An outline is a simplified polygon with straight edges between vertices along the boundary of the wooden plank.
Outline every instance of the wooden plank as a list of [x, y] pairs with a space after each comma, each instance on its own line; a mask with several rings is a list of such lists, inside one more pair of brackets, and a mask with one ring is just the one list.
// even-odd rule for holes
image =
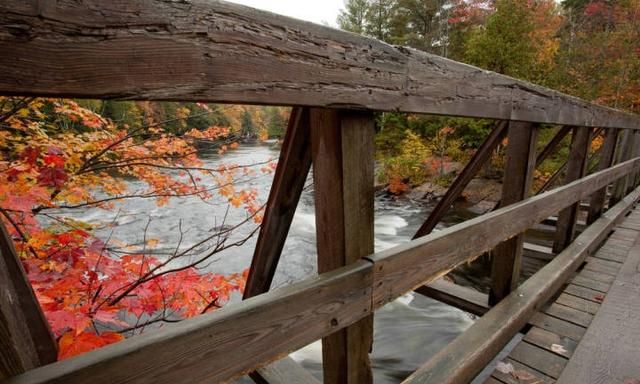
[[622, 263], [626, 259], [626, 255], [622, 255], [604, 250], [599, 250], [594, 257], [605, 260], [613, 261]]
[[550, 261], [556, 256], [553, 252], [551, 247], [544, 246], [542, 245], [525, 242], [524, 241], [523, 248], [524, 255], [533, 258], [545, 261]]
[[484, 382], [484, 384], [505, 384], [505, 383], [496, 379], [492, 377], [488, 377]]
[[598, 303], [601, 303], [604, 297], [603, 292], [573, 284], [569, 284], [565, 289], [564, 292], [570, 295], [575, 296], [580, 298]]
[[[618, 162], [620, 163], [626, 161], [632, 157], [633, 145], [633, 132], [630, 130], [624, 130], [620, 136], [620, 141], [619, 146], [622, 148], [618, 151], [619, 153]], [[614, 204], [618, 201], [625, 195], [626, 191], [626, 186], [627, 178], [625, 177], [617, 181], [614, 186], [611, 198], [611, 204]]]
[[117, 0], [106, 3], [101, 0], [64, 1], [6, 0], [0, 3], [0, 60], [0, 94], [69, 97], [223, 102], [346, 108], [440, 114], [582, 126], [595, 126], [638, 129], [640, 120], [637, 116], [589, 103], [545, 88], [405, 47], [396, 47], [362, 36], [229, 3], [191, 0], [177, 3], [160, 0], [136, 1]]
[[250, 269], [244, 294], [244, 298], [249, 298], [268, 291], [271, 285], [289, 229], [311, 165], [311, 146], [309, 138], [309, 111], [305, 109], [293, 108], [271, 189]]
[[[600, 160], [598, 164], [597, 171], [601, 171], [606, 169], [613, 165], [615, 157], [615, 151], [617, 143], [618, 135], [619, 130], [613, 129], [607, 129], [602, 149], [600, 153]], [[587, 223], [590, 224], [596, 220], [601, 215], [603, 211], [607, 196], [607, 187], [605, 187], [593, 194], [590, 201], [590, 205]]]
[[586, 330], [586, 328], [540, 312], [538, 312], [533, 315], [529, 321], [530, 324], [554, 333], [560, 336], [567, 337], [575, 341], [579, 342]]
[[586, 270], [582, 270], [579, 274], [578, 276], [581, 276], [589, 279], [608, 284], [610, 285], [613, 281], [615, 278], [615, 276], [608, 275], [592, 271]]
[[450, 343], [410, 376], [404, 383], [428, 383], [447, 384], [469, 382], [490, 362], [525, 324], [527, 320], [540, 304], [551, 298], [564, 282], [582, 262], [585, 257], [606, 237], [617, 221], [621, 219], [630, 209], [640, 195], [640, 190], [636, 190], [621, 203], [608, 210], [601, 218], [588, 228], [564, 251], [539, 272], [526, 281], [507, 297], [474, 323], [467, 331]]
[[612, 267], [601, 263], [592, 262], [594, 261], [592, 259], [591, 262], [587, 262], [583, 268], [586, 270], [602, 273], [603, 274], [607, 274], [615, 277], [619, 269], [619, 268]]
[[276, 360], [358, 320], [372, 313], [371, 302], [372, 266], [370, 262], [360, 261], [349, 266], [245, 300], [210, 313], [164, 327], [161, 331], [150, 332], [140, 337], [134, 337], [83, 355], [44, 366], [7, 380], [2, 384], [36, 384], [45, 383], [68, 384], [122, 384], [126, 383], [147, 384], [189, 384], [227, 382], [233, 378]]
[[416, 292], [431, 298], [478, 316], [482, 316], [489, 310], [488, 301], [488, 296], [471, 288], [465, 287], [448, 281], [441, 278], [427, 285], [422, 286], [416, 289]]
[[593, 319], [593, 315], [588, 313], [576, 310], [572, 308], [568, 307], [555, 303], [554, 303], [544, 310], [544, 313], [559, 319], [578, 325], [587, 328]]
[[[523, 340], [527, 342], [557, 354], [566, 358], [570, 358], [573, 354], [579, 343], [565, 336], [560, 336], [557, 334], [541, 328], [533, 326], [527, 333]], [[559, 346], [563, 348], [558, 348]]]
[[[376, 264], [374, 279], [374, 305], [379, 306], [387, 303], [407, 292], [439, 278], [459, 265], [475, 258], [491, 249], [501, 242], [525, 230], [537, 222], [568, 205], [579, 200], [630, 171], [640, 160], [632, 160], [601, 172], [590, 175], [573, 183], [498, 210], [431, 234], [413, 241], [376, 254], [366, 258]], [[589, 251], [595, 252], [595, 248]]]
[[589, 264], [587, 265], [602, 267], [600, 268], [605, 268], [615, 273], [616, 274], [620, 269], [622, 265], [620, 262], [605, 260], [600, 258], [588, 257], [585, 261]]
[[605, 283], [591, 279], [581, 275], [576, 275], [571, 281], [573, 285], [586, 288], [603, 293], [606, 293], [610, 287], [610, 283]]
[[600, 306], [600, 304], [594, 301], [588, 300], [564, 293], [562, 293], [556, 301], [559, 304], [567, 306], [575, 309], [581, 311], [586, 312], [592, 314], [596, 314]]
[[260, 375], [257, 377], [252, 377], [257, 384], [321, 384], [319, 380], [317, 379], [299, 364], [290, 358], [284, 358], [268, 365], [262, 368], [258, 371]]
[[430, 234], [451, 206], [464, 190], [469, 183], [477, 174], [483, 165], [488, 161], [492, 154], [505, 137], [507, 132], [508, 122], [499, 122], [482, 144], [476, 151], [461, 173], [457, 177], [444, 195], [440, 200], [427, 219], [421, 226], [414, 236], [414, 239]]
[[[567, 169], [564, 181], [566, 184], [582, 178], [586, 173], [587, 162], [589, 153], [589, 148], [591, 141], [591, 130], [583, 128], [573, 128], [572, 139], [568, 162]], [[553, 249], [554, 253], [557, 253], [564, 249], [573, 239], [575, 235], [575, 228], [579, 206], [579, 202], [562, 210], [558, 216], [558, 222], [556, 228], [556, 232]]]
[[[521, 374], [525, 372], [529, 374], [535, 378], [527, 381], [534, 383], [543, 384], [551, 384], [555, 383], [555, 380], [541, 372], [531, 367], [525, 365], [513, 359], [508, 358], [503, 362], [506, 364], [511, 364], [514, 368], [514, 370]], [[493, 373], [493, 377], [503, 383], [508, 384], [522, 384], [523, 382], [512, 374], [507, 374], [496, 369]]]
[[510, 358], [530, 367], [532, 367], [548, 376], [556, 379], [559, 377], [567, 363], [567, 359], [550, 352], [546, 350], [526, 342], [520, 342], [510, 354]]
[[640, 364], [638, 364], [638, 348], [640, 340], [640, 248], [637, 242], [622, 268], [596, 317], [575, 352], [573, 357], [559, 379], [559, 383], [567, 384], [588, 383], [598, 384], [613, 383], [619, 384], [636, 382], [640, 377]]
[[[373, 114], [325, 109], [312, 109], [310, 115], [312, 138], [314, 188], [318, 258], [318, 273], [324, 273], [355, 262], [373, 252], [374, 245], [373, 220], [374, 198], [374, 119]], [[325, 382], [337, 384], [372, 383], [373, 379], [369, 355], [373, 341], [373, 317], [369, 316], [355, 324], [323, 338], [323, 369]]]
[[[526, 123], [510, 122], [508, 133], [509, 143], [507, 147], [505, 171], [501, 201], [501, 206], [507, 206], [526, 199], [530, 194], [535, 170], [537, 135], [537, 126]], [[492, 251], [491, 285], [489, 295], [489, 304], [494, 305], [508, 295], [519, 283], [524, 238], [522, 233], [500, 244]]]
[[57, 357], [57, 345], [50, 331], [48, 323], [42, 312], [10, 237], [1, 218], [0, 220], [0, 379], [10, 377], [49, 363], [56, 361]]

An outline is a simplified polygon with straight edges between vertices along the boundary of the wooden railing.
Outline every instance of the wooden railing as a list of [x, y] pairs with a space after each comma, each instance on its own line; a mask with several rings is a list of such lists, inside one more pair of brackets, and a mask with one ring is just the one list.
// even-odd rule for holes
[[[329, 383], [365, 383], [373, 381], [368, 355], [372, 341], [372, 316], [375, 310], [411, 290], [418, 289], [488, 251], [494, 251], [490, 304], [496, 305], [469, 330], [409, 378], [409, 382], [468, 382], [524, 324], [534, 309], [551, 296], [638, 198], [639, 139], [640, 117], [599, 106], [548, 89], [407, 48], [395, 47], [367, 38], [223, 2], [198, 0], [99, 1], [5, 0], [0, 5], [0, 95], [169, 100], [294, 105], [243, 302], [71, 359], [17, 374], [2, 367], [8, 383], [182, 383], [221, 382], [250, 372], [256, 380], [274, 382], [262, 368], [313, 341], [323, 338], [324, 379]], [[498, 125], [413, 242], [373, 254], [373, 111], [424, 113], [496, 119]], [[268, 292], [306, 177], [313, 165], [320, 276]], [[429, 233], [504, 136], [509, 138], [501, 209], [438, 232]], [[556, 259], [518, 287], [523, 231], [557, 213]], [[570, 131], [573, 138], [563, 186], [529, 198], [534, 170]], [[593, 128], [607, 129], [596, 174], [587, 175], [586, 161]], [[540, 154], [534, 151], [539, 124], [562, 125], [558, 134]], [[575, 224], [580, 201], [591, 201], [588, 227], [575, 242]], [[0, 326], [8, 312], [0, 308]], [[610, 209], [601, 216], [607, 201]], [[613, 186], [611, 200], [606, 190]]]

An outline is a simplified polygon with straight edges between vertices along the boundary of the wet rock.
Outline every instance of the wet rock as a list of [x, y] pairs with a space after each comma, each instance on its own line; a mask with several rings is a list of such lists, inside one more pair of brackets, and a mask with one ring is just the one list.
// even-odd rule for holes
[[409, 199], [414, 200], [432, 200], [437, 199], [443, 196], [446, 192], [447, 188], [431, 182], [428, 182], [414, 188], [406, 195]]

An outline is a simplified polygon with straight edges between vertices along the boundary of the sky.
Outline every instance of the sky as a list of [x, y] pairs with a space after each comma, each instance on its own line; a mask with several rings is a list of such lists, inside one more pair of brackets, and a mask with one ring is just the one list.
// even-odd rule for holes
[[336, 19], [340, 9], [344, 8], [344, 0], [227, 0], [231, 2], [242, 4], [303, 20], [309, 21], [320, 24], [326, 24], [336, 27]]

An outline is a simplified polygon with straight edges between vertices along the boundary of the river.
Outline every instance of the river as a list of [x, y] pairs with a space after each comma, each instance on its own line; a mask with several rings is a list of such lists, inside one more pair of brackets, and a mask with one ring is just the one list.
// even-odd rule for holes
[[[473, 316], [417, 294], [409, 294], [376, 311], [374, 343], [372, 361], [376, 383], [398, 383], [439, 350], [473, 323]], [[119, 204], [115, 210], [88, 209], [73, 214], [78, 218], [103, 227], [97, 232], [100, 237], [120, 240], [127, 243], [140, 243], [147, 227], [147, 239], [156, 238], [169, 250], [178, 242], [182, 231], [182, 246], [187, 246], [210, 234], [211, 228], [219, 226], [226, 214], [226, 224], [238, 223], [247, 216], [242, 209], [228, 209], [228, 204], [221, 199], [213, 202], [204, 202], [197, 198], [175, 198], [165, 206], [159, 207], [151, 200], [128, 200]], [[302, 195], [274, 282], [274, 288], [316, 275], [315, 222], [312, 188], [307, 188]], [[375, 204], [375, 250], [380, 251], [409, 241], [428, 213], [428, 208], [410, 201], [377, 197]], [[268, 145], [244, 145], [221, 156], [214, 152], [202, 151], [201, 157], [207, 167], [214, 168], [223, 163], [247, 164], [260, 163], [278, 157], [278, 149]], [[256, 238], [255, 236], [243, 246], [229, 249], [218, 255], [214, 261], [205, 265], [204, 270], [224, 274], [239, 272], [249, 267]], [[317, 377], [321, 379], [321, 343], [316, 342], [292, 354], [292, 358], [298, 361]], [[273, 175], [259, 175], [244, 180], [239, 187], [257, 188], [261, 201], [266, 201]], [[234, 234], [238, 239], [250, 232], [252, 228], [246, 227]], [[134, 181], [127, 181], [133, 191], [143, 186]]]

